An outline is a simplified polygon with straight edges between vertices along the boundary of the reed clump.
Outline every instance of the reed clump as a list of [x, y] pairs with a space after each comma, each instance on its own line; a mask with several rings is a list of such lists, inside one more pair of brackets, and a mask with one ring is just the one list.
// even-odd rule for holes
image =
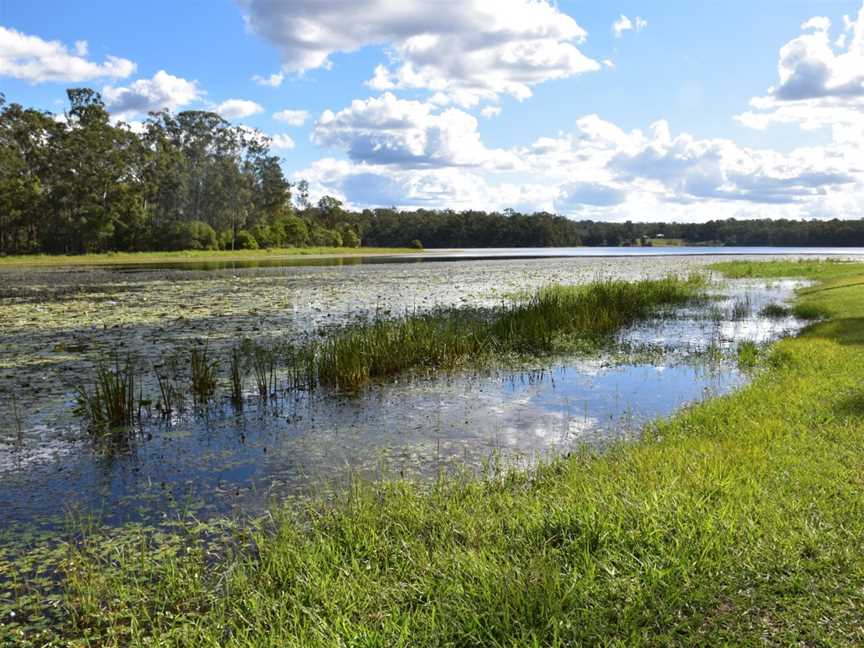
[[115, 353], [112, 362], [99, 361], [96, 366], [96, 377], [91, 390], [81, 385], [78, 390], [77, 405], [77, 412], [87, 419], [91, 430], [101, 432], [127, 427], [133, 423], [136, 415], [135, 389], [136, 381], [135, 362], [131, 356], [127, 356], [123, 362]]
[[424, 314], [412, 314], [393, 319], [378, 319], [355, 326], [318, 344], [314, 354], [316, 380], [322, 385], [353, 392], [372, 380], [388, 378], [408, 370], [450, 370], [469, 363], [481, 363], [493, 356], [510, 355], [542, 355], [565, 349], [579, 343], [595, 344], [622, 327], [650, 314], [654, 308], [691, 300], [704, 285], [704, 280], [696, 275], [685, 278], [672, 277], [634, 282], [607, 280], [581, 286], [554, 285], [542, 288], [526, 299], [506, 304], [492, 311], [481, 309], [452, 309]]
[[207, 346], [192, 349], [190, 354], [191, 390], [196, 404], [205, 404], [212, 399], [216, 391], [218, 367], [218, 360], [210, 358]]

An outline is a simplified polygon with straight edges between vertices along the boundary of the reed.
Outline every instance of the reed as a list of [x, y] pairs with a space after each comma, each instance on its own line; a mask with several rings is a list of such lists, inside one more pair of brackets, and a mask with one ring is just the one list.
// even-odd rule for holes
[[277, 388], [276, 370], [277, 360], [277, 354], [275, 349], [271, 346], [258, 345], [252, 348], [251, 353], [251, 363], [256, 385], [259, 395], [262, 399], [267, 399], [276, 394]]
[[449, 370], [471, 363], [481, 363], [493, 356], [510, 355], [543, 355], [566, 350], [578, 345], [597, 344], [620, 328], [648, 315], [659, 306], [680, 303], [693, 298], [704, 284], [702, 277], [692, 276], [685, 279], [675, 277], [635, 282], [608, 280], [581, 286], [556, 285], [542, 288], [525, 300], [502, 304], [498, 309], [448, 309], [426, 314], [410, 314], [394, 319], [379, 318], [355, 326], [320, 343], [314, 355], [317, 381], [322, 385], [353, 393], [372, 380], [387, 378], [409, 370]]
[[183, 407], [184, 394], [179, 379], [179, 367], [176, 355], [165, 359], [153, 367], [160, 393], [157, 408], [163, 417], [169, 416]]
[[230, 393], [232, 404], [238, 409], [243, 409], [243, 394], [244, 360], [243, 349], [239, 346], [232, 349], [229, 356], [229, 375], [231, 395]]
[[131, 356], [127, 356], [123, 363], [115, 353], [112, 364], [100, 360], [96, 366], [96, 378], [91, 390], [81, 386], [78, 391], [77, 411], [88, 420], [90, 429], [99, 432], [115, 430], [130, 426], [134, 421], [136, 412], [135, 401], [135, 363]]
[[217, 382], [218, 361], [209, 357], [208, 349], [206, 346], [192, 349], [190, 355], [191, 389], [196, 404], [205, 404], [211, 400], [215, 394]]

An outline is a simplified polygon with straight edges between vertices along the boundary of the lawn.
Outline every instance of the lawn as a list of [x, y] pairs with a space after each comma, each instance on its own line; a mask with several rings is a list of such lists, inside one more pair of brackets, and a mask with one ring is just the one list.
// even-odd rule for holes
[[0, 268], [7, 266], [56, 266], [79, 265], [124, 265], [195, 262], [193, 263], [271, 260], [301, 256], [311, 256], [326, 257], [401, 254], [423, 252], [414, 249], [404, 248], [385, 248], [305, 247], [303, 248], [275, 248], [252, 250], [192, 250], [172, 252], [113, 252], [77, 255], [34, 255], [0, 256]]

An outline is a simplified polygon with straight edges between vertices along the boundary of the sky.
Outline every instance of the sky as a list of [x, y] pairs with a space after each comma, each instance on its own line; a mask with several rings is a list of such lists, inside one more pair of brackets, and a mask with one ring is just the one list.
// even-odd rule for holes
[[137, 129], [151, 110], [211, 110], [268, 135], [289, 179], [309, 181], [313, 199], [328, 194], [355, 208], [380, 207], [547, 211], [578, 219], [699, 222], [719, 218], [862, 218], [864, 209], [864, 7], [859, 0], [666, 0], [651, 2], [624, 0], [153, 0], [146, 3], [0, 0], [0, 91], [11, 101], [61, 114], [67, 108], [65, 88], [87, 86], [100, 91], [113, 118]]

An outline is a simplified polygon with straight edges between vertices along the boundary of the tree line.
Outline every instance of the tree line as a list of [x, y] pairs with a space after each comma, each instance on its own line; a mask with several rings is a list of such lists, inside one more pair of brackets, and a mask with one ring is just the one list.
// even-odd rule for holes
[[61, 116], [7, 102], [0, 93], [0, 255], [12, 254], [201, 249], [232, 249], [295, 246], [454, 247], [514, 247], [647, 245], [660, 239], [678, 239], [691, 244], [787, 246], [864, 246], [864, 220], [727, 220], [702, 223], [615, 223], [573, 220], [556, 214], [476, 211], [371, 209], [348, 212], [339, 200], [326, 196], [311, 205], [307, 182], [288, 183], [279, 157], [271, 153], [269, 140], [257, 131], [230, 123], [214, 113], [205, 111], [155, 112], [137, 129], [111, 120], [99, 93], [85, 87], [67, 90], [70, 107]]
[[[359, 234], [346, 223], [334, 222], [329, 228], [294, 211], [291, 188], [283, 173], [279, 157], [270, 153], [269, 140], [254, 130], [231, 124], [214, 113], [202, 111], [153, 112], [139, 130], [111, 120], [100, 95], [89, 88], [67, 90], [70, 107], [62, 116], [7, 102], [0, 94], [0, 254], [75, 253], [118, 251], [254, 248], [260, 246], [360, 246]], [[302, 185], [298, 200], [309, 200]]]

